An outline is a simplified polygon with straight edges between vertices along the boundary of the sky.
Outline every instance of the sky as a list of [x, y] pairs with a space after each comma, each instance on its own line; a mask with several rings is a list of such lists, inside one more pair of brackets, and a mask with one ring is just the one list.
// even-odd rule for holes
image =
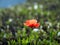
[[21, 4], [27, 1], [25, 0], [0, 0], [0, 8], [3, 8], [10, 7], [17, 4]]

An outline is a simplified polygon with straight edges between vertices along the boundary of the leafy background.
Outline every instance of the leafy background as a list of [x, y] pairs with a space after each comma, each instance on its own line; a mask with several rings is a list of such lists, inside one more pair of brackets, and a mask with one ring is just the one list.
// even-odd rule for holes
[[[12, 6], [8, 8], [0, 8], [0, 45], [5, 45], [3, 44], [8, 45], [60, 45], [60, 33], [58, 36], [58, 34], [60, 31], [60, 5], [59, 7], [60, 3], [60, 0], [27, 0], [27, 2], [23, 4], [19, 5], [21, 4], [14, 6]], [[26, 27], [22, 24], [27, 20], [30, 19], [34, 19], [32, 18], [36, 19], [38, 19], [36, 20], [40, 23], [40, 27], [39, 27], [37, 32], [33, 31], [34, 30], [28, 27]], [[46, 25], [45, 22], [49, 22], [53, 24], [52, 25], [49, 29], [48, 26], [50, 25]], [[35, 11], [34, 7], [35, 2], [37, 2], [38, 7]], [[40, 5], [44, 6], [43, 7], [43, 9], [40, 8]], [[8, 20], [10, 19], [14, 20], [11, 22]], [[29, 10], [28, 8], [30, 7], [33, 8]], [[58, 24], [59, 27], [57, 27]], [[42, 25], [43, 28], [41, 28]]]

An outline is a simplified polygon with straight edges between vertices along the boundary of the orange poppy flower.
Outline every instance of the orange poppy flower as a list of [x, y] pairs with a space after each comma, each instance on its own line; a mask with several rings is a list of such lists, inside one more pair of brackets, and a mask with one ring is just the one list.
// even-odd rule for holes
[[25, 20], [27, 21], [23, 24], [26, 26], [33, 28], [34, 26], [34, 28], [38, 28], [40, 25], [41, 24], [37, 23], [37, 20], [33, 19], [31, 20]]

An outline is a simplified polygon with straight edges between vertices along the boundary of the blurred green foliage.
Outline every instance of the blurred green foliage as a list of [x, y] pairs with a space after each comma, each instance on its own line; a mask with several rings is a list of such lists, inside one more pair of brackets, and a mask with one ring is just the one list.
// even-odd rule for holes
[[[36, 1], [39, 3], [37, 3], [38, 8], [35, 10], [34, 8], [34, 4], [30, 2], [31, 3], [27, 3], [23, 5], [18, 5], [14, 7], [2, 9], [0, 9], [0, 26], [3, 26], [2, 22], [3, 24], [2, 19], [5, 18], [3, 17], [7, 18], [7, 20], [5, 22], [6, 25], [8, 25], [12, 23], [10, 21], [9, 23], [9, 19], [10, 18], [14, 19], [13, 20], [12, 24], [13, 23], [13, 25], [14, 23], [17, 28], [16, 37], [15, 37], [13, 36], [11, 31], [9, 29], [5, 29], [7, 30], [0, 33], [0, 40], [2, 40], [4, 38], [8, 39], [8, 45], [60, 45], [60, 43], [58, 43], [60, 40], [58, 36], [57, 35], [58, 32], [60, 32], [60, 28], [56, 29], [53, 28], [54, 25], [55, 27], [57, 23], [60, 23], [60, 5], [59, 7], [60, 3], [59, 4], [60, 1], [58, 0], [41, 0], [42, 2], [38, 2], [41, 1], [40, 0]], [[40, 31], [43, 30], [39, 28], [41, 27], [37, 28], [40, 30], [38, 32], [34, 32], [32, 29], [28, 28], [28, 30], [30, 30], [27, 34], [26, 31], [27, 33], [26, 27], [24, 27], [23, 23], [27, 20], [29, 19], [37, 19], [40, 24], [40, 25], [44, 26], [45, 24], [44, 25], [45, 20], [47, 20], [52, 23], [53, 26], [49, 29], [47, 29], [48, 33], [46, 32], [44, 31], [46, 30]], [[43, 7], [43, 9], [40, 8], [41, 4]], [[9, 16], [9, 17], [8, 19], [8, 17], [6, 17], [4, 16]], [[31, 9], [29, 9], [30, 6]], [[14, 39], [10, 39], [13, 38], [14, 38]], [[4, 36], [5, 34], [5, 38]], [[23, 29], [20, 29], [21, 28]], [[16, 41], [15, 39], [16, 38]]]

